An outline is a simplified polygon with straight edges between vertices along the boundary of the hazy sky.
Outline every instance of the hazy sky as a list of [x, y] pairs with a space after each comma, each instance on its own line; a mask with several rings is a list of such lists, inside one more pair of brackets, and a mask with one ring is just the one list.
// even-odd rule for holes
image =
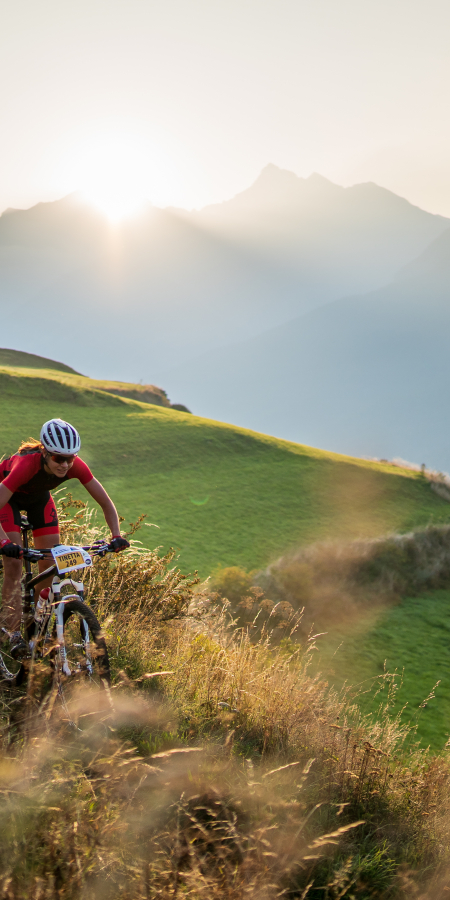
[[0, 0], [0, 211], [8, 206], [25, 207], [81, 189], [118, 208], [145, 195], [160, 205], [199, 206], [227, 198], [249, 185], [268, 161], [307, 177], [314, 170], [343, 185], [372, 179], [426, 209], [450, 216], [450, 120], [448, 112], [450, 3], [446, 0]]

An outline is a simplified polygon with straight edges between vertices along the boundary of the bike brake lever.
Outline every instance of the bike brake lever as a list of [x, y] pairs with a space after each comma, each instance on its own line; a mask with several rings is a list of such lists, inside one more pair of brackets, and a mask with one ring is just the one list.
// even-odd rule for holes
[[45, 558], [45, 554], [41, 551], [30, 549], [26, 550], [24, 549], [22, 558], [27, 559], [30, 561], [37, 561]]

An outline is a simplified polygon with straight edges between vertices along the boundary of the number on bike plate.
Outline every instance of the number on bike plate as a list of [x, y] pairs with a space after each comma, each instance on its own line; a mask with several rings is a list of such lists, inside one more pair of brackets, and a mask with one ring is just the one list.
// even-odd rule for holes
[[89, 566], [93, 563], [90, 556], [82, 547], [61, 545], [51, 549], [51, 552], [58, 570], [58, 574], [63, 574], [77, 569], [81, 569]]

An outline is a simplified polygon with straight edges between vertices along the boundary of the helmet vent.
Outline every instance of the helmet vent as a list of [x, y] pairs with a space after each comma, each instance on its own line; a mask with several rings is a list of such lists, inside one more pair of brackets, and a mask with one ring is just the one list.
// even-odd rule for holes
[[76, 453], [79, 451], [81, 444], [80, 436], [76, 430], [71, 424], [59, 419], [51, 419], [42, 426], [40, 438], [43, 445], [49, 452], [68, 453]]

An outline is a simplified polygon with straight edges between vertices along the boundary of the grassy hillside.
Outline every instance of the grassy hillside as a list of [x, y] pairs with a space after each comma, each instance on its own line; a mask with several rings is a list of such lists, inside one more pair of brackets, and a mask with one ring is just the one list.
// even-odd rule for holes
[[[3, 768], [1, 864], [11, 900], [36, 895], [47, 882], [63, 897], [96, 897], [104, 891], [106, 870], [113, 894], [127, 900], [153, 893], [207, 900], [288, 895], [391, 899], [416, 895], [438, 898], [447, 887], [449, 778], [446, 756], [434, 757], [415, 748], [415, 738], [385, 710], [389, 691], [394, 714], [408, 701], [407, 718], [418, 718], [420, 738], [440, 750], [447, 734], [450, 709], [447, 636], [450, 592], [443, 590], [405, 600], [395, 607], [366, 611], [350, 629], [334, 628], [320, 642], [319, 668], [341, 685], [346, 679], [361, 683], [359, 702], [363, 713], [384, 706], [375, 723], [363, 717], [350, 696], [338, 695], [308, 669], [311, 645], [290, 652], [289, 640], [270, 650], [250, 633], [231, 635], [204, 595], [196, 596], [197, 620], [190, 586], [172, 567], [173, 561], [124, 554], [97, 562], [89, 596], [106, 628], [113, 670], [114, 728], [81, 734], [61, 728], [54, 743], [38, 735], [33, 692], [19, 708], [0, 691], [0, 764]], [[450, 519], [450, 504], [431, 491], [428, 482], [418, 473], [327, 453], [161, 407], [114, 396], [89, 379], [56, 370], [0, 367], [0, 454], [14, 451], [23, 436], [38, 435], [43, 420], [59, 414], [73, 422], [83, 435], [82, 455], [110, 491], [128, 521], [145, 511], [161, 530], [143, 529], [148, 545], [178, 546], [182, 569], [197, 567], [205, 575], [218, 563], [258, 567], [298, 544], [326, 538], [374, 535]], [[370, 683], [383, 676], [385, 659], [388, 673], [406, 667], [404, 684], [393, 699], [391, 677], [376, 699]], [[22, 741], [10, 740], [17, 726], [26, 734], [31, 720], [33, 738], [24, 754]], [[435, 699], [419, 709], [438, 678], [444, 679]], [[79, 523], [66, 524], [66, 540], [75, 540]], [[83, 702], [89, 726], [92, 709], [83, 684]], [[190, 609], [190, 628], [178, 619]], [[177, 618], [166, 621], [167, 603]]]
[[[214, 566], [239, 564], [249, 568], [260, 567], [292, 546], [325, 538], [379, 535], [394, 530], [405, 530], [434, 521], [450, 521], [450, 505], [431, 491], [427, 482], [415, 472], [342, 456], [261, 435], [246, 430], [164, 408], [117, 397], [100, 390], [111, 382], [100, 382], [66, 372], [6, 367], [0, 367], [1, 404], [0, 409], [0, 454], [14, 453], [21, 438], [39, 434], [41, 423], [54, 415], [68, 419], [80, 430], [83, 439], [82, 456], [110, 492], [127, 523], [143, 513], [159, 528], [143, 528], [143, 539], [148, 546], [176, 547], [184, 570], [197, 568], [204, 577]], [[87, 496], [79, 485], [74, 492], [79, 496]]]

